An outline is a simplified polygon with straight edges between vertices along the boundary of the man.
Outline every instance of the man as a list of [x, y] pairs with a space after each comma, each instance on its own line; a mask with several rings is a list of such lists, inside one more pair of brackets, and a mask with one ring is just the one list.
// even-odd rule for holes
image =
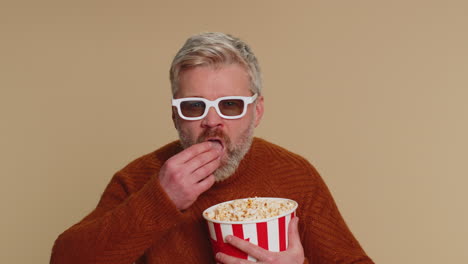
[[345, 224], [327, 188], [317, 172], [305, 159], [267, 141], [253, 137], [254, 128], [259, 124], [264, 112], [264, 99], [261, 92], [260, 72], [257, 60], [249, 47], [237, 38], [220, 33], [206, 33], [190, 37], [173, 60], [170, 75], [173, 97], [173, 110], [172, 117], [180, 139], [134, 161], [116, 173], [104, 192], [95, 210], [78, 223], [59, 236], [54, 246], [51, 259], [52, 264], [97, 263], [129, 264], [134, 263], [250, 263], [221, 253], [214, 256], [211, 247], [207, 228], [202, 216], [203, 210], [217, 203], [244, 197], [276, 197], [289, 198], [298, 202], [297, 217], [292, 220], [289, 227], [289, 245], [286, 251], [278, 253], [267, 251], [248, 242], [231, 236], [226, 237], [227, 242], [254, 257], [261, 263], [373, 263], [366, 255]]

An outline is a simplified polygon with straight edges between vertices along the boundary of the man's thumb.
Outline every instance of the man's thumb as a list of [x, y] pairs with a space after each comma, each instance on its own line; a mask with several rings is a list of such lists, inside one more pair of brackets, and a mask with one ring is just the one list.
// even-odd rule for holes
[[288, 244], [289, 244], [288, 248], [293, 248], [299, 246], [301, 246], [300, 237], [298, 227], [299, 218], [298, 217], [294, 217], [291, 221], [289, 225], [288, 232]]

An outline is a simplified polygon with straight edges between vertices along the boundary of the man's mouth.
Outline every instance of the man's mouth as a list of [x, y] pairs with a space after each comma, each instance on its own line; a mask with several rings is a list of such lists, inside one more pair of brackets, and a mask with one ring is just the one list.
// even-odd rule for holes
[[222, 150], [223, 148], [224, 150], [224, 145], [223, 141], [217, 138], [209, 138], [206, 140], [220, 145]]

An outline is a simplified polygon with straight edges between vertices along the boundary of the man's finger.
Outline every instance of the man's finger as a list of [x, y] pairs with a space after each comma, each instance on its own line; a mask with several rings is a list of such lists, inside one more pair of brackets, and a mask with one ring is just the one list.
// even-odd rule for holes
[[[220, 152], [216, 149], [211, 149], [198, 155], [194, 157], [188, 161], [184, 164], [184, 170], [185, 170], [190, 173], [196, 173], [196, 171], [213, 162], [218, 163], [219, 163]], [[215, 170], [213, 168], [213, 170], [206, 173], [200, 178], [195, 181], [196, 182], [197, 182], [203, 178], [210, 174]]]
[[219, 168], [221, 161], [218, 159], [214, 159], [210, 161], [197, 169], [191, 174], [193, 174], [192, 178], [193, 178], [194, 183], [202, 181], [202, 180], [208, 176], [208, 175], [213, 174], [214, 171]]
[[298, 247], [302, 247], [302, 245], [300, 239], [299, 231], [298, 226], [299, 219], [298, 217], [294, 217], [290, 222], [288, 229], [288, 249], [292, 249]]
[[252, 263], [252, 262], [233, 257], [228, 255], [221, 252], [220, 252], [216, 254], [216, 260], [224, 264], [245, 264]]
[[207, 141], [197, 144], [193, 145], [174, 156], [171, 159], [177, 160], [177, 164], [181, 164], [185, 163], [190, 160], [194, 157], [204, 152], [211, 150], [216, 143], [212, 143], [212, 142]]
[[257, 259], [262, 260], [266, 258], [268, 253], [272, 253], [258, 246], [239, 238], [231, 235], [230, 235], [226, 237], [226, 241], [233, 246], [237, 248], [251, 256]]
[[196, 185], [197, 191], [198, 193], [202, 193], [209, 189], [215, 182], [215, 178], [214, 175], [210, 175], [202, 180]]

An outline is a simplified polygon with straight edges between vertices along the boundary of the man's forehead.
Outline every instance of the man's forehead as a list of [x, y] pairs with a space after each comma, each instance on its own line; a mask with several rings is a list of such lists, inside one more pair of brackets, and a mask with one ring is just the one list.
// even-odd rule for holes
[[210, 99], [213, 99], [224, 96], [238, 95], [243, 96], [251, 96], [250, 87], [251, 87], [250, 78], [246, 70], [243, 66], [236, 64], [229, 64], [216, 67], [208, 66], [199, 66], [184, 70], [180, 75], [179, 88], [175, 97], [202, 97]]

